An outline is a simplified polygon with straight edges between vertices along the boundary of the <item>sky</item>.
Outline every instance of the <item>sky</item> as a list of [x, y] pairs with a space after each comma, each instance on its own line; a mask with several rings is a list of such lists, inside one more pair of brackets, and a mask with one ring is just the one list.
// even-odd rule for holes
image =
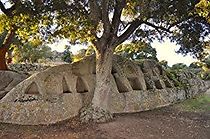
[[[63, 52], [66, 44], [68, 44], [68, 39], [62, 39], [64, 40], [60, 40], [59, 42], [52, 44], [48, 44], [48, 46], [50, 46], [53, 52], [55, 50], [59, 52]], [[75, 46], [71, 46], [71, 51], [74, 55], [75, 54], [81, 49], [88, 48], [83, 45], [73, 45]]]
[[166, 40], [162, 43], [158, 42], [159, 41], [155, 41], [152, 43], [152, 47], [156, 49], [157, 53], [157, 59], [158, 57], [159, 61], [164, 60], [168, 61], [168, 65], [170, 66], [177, 63], [183, 63], [189, 66], [191, 62], [198, 61], [195, 59], [191, 57], [193, 56], [187, 55], [188, 56], [184, 56], [181, 54], [177, 54], [176, 52], [179, 48], [179, 46], [174, 43], [172, 43], [168, 40]]
[[[158, 57], [159, 61], [164, 60], [168, 61], [168, 65], [171, 66], [174, 64], [179, 63], [184, 63], [189, 66], [192, 62], [196, 61], [196, 59], [193, 59], [191, 55], [190, 57], [189, 55], [184, 57], [183, 55], [179, 54], [178, 55], [175, 51], [179, 49], [179, 46], [174, 43], [172, 43], [168, 40], [166, 40], [162, 43], [158, 42], [159, 41], [155, 41], [152, 43], [152, 47], [156, 49], [157, 53], [157, 59]], [[60, 42], [49, 45], [53, 51], [54, 50], [55, 50], [59, 52], [63, 52], [66, 44], [68, 43], [68, 40], [66, 39], [62, 40]], [[81, 45], [74, 45], [76, 46], [71, 46], [71, 50], [73, 54], [76, 54], [78, 50], [85, 48], [85, 46]]]

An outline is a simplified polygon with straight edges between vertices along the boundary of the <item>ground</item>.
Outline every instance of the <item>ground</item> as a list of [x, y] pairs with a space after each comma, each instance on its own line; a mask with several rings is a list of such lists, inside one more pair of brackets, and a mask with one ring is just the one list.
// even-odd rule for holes
[[121, 114], [115, 115], [115, 119], [109, 123], [97, 124], [90, 124], [86, 125], [77, 123], [77, 119], [62, 122], [55, 125], [43, 126], [23, 126], [8, 124], [0, 124], [0, 139], [65, 139], [209, 139], [210, 137], [210, 91], [204, 96], [202, 96], [196, 99], [189, 100], [182, 103], [167, 107], [150, 111], [130, 114]]

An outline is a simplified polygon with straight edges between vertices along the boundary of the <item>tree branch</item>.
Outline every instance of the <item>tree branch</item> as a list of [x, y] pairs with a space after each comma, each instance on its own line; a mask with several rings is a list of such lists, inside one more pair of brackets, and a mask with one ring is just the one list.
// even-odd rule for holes
[[108, 10], [109, 6], [109, 0], [102, 0], [101, 8], [102, 10], [102, 20], [104, 31], [103, 36], [102, 34], [102, 38], [105, 37], [105, 38], [109, 37], [110, 29], [111, 27], [109, 19], [109, 8]]
[[116, 46], [120, 44], [126, 40], [126, 39], [130, 37], [130, 35], [144, 22], [141, 20], [138, 19], [134, 20], [134, 21], [130, 23], [130, 25], [124, 33], [120, 36], [118, 38], [115, 43], [115, 47]]
[[12, 42], [12, 38], [13, 39], [15, 35], [15, 30], [17, 29], [13, 28], [9, 31], [8, 32], [2, 45], [1, 48], [8, 48]]
[[8, 14], [8, 10], [7, 10], [4, 5], [0, 0], [0, 8], [3, 13], [7, 15]]
[[[98, 1], [93, 0], [89, 0], [88, 2], [90, 9], [89, 18], [91, 21], [95, 29], [91, 30], [91, 33], [94, 37], [95, 35], [96, 41], [98, 40], [97, 35], [96, 29], [97, 27], [100, 22], [101, 18], [101, 11], [100, 7], [97, 2]], [[95, 44], [98, 42], [93, 41], [95, 42], [91, 42]]]
[[9, 17], [13, 16], [13, 11], [15, 10], [17, 3], [16, 1], [15, 4], [11, 7], [8, 9], [6, 9], [4, 5], [0, 0], [0, 8], [3, 13], [7, 16]]
[[143, 23], [151, 27], [152, 27], [158, 31], [160, 30], [165, 31], [171, 33], [172, 33], [170, 30], [170, 28], [166, 28], [162, 26], [157, 26], [149, 22], [145, 21]]
[[117, 37], [117, 34], [120, 22], [122, 22], [120, 20], [123, 8], [124, 8], [126, 4], [126, 0], [116, 0], [116, 5], [114, 9], [114, 13], [112, 23], [112, 27], [113, 35], [114, 33]]
[[97, 1], [93, 0], [89, 0], [90, 12], [90, 13], [89, 17], [91, 21], [92, 21], [94, 25], [97, 25], [100, 21], [101, 17], [101, 13], [98, 3], [97, 5]]

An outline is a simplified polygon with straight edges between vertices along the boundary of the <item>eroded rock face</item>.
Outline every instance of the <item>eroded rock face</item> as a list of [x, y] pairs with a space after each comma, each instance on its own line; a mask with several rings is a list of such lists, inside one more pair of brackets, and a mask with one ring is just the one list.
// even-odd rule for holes
[[[93, 97], [93, 93], [95, 85], [95, 58], [92, 55], [79, 62], [71, 64], [56, 66], [39, 73], [33, 75], [19, 84], [8, 93], [0, 102], [0, 121], [9, 123], [13, 123], [27, 125], [50, 124], [76, 116], [82, 108], [89, 105]], [[184, 88], [174, 85], [173, 81], [168, 78], [165, 71], [156, 62], [149, 60], [145, 60], [140, 66], [128, 60], [126, 60], [116, 55], [113, 60], [112, 79], [112, 84], [113, 92], [110, 94], [108, 102], [108, 110], [113, 113], [138, 112], [152, 109], [168, 105], [194, 96], [208, 89], [205, 83], [194, 75], [190, 73], [184, 73], [180, 74], [180, 80], [184, 80], [188, 86]], [[85, 115], [85, 112], [80, 114]]]
[[4, 97], [7, 93], [19, 83], [25, 79], [26, 79], [26, 75], [17, 73], [12, 71], [0, 71], [0, 99]]

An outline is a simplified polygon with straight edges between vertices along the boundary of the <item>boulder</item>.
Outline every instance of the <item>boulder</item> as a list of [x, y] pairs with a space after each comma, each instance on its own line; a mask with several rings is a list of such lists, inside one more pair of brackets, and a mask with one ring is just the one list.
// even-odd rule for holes
[[11, 71], [0, 71], [0, 99], [4, 97], [8, 92], [18, 84], [25, 79], [26, 79], [27, 76], [23, 74], [21, 74]]

